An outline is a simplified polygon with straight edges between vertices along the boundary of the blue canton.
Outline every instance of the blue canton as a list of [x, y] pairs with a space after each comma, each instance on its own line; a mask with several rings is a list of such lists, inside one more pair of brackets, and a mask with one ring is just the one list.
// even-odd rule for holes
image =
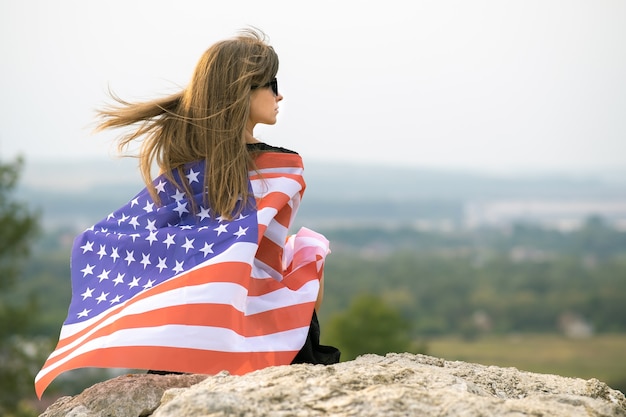
[[188, 196], [162, 176], [153, 181], [161, 201], [160, 206], [155, 203], [145, 188], [128, 203], [85, 231], [75, 239], [71, 259], [72, 281], [72, 299], [65, 324], [77, 323], [92, 318], [146, 290], [182, 273], [221, 253], [237, 241], [257, 243], [258, 227], [253, 198], [236, 219], [229, 221], [220, 216], [216, 217], [203, 201], [204, 177], [204, 162], [187, 165], [184, 171], [191, 186], [196, 207], [195, 212]]

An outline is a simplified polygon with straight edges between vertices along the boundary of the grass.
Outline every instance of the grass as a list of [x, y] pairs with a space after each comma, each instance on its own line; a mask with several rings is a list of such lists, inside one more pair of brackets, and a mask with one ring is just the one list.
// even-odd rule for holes
[[572, 339], [557, 335], [535, 334], [518, 334], [507, 336], [486, 336], [469, 341], [458, 337], [437, 338], [428, 340], [427, 345], [429, 355], [449, 360], [455, 360], [504, 367], [514, 367], [520, 370], [532, 372], [554, 374], [585, 379], [595, 378], [606, 383], [613, 388], [626, 392], [626, 334], [614, 334], [598, 335], [582, 339]]

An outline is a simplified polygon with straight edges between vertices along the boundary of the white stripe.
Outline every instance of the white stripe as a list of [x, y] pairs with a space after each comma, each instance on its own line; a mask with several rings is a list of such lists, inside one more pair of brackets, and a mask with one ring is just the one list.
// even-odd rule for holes
[[[52, 358], [74, 348], [95, 333], [120, 319], [128, 316], [137, 315], [163, 308], [185, 304], [192, 304], [204, 302], [211, 302], [215, 304], [229, 304], [241, 312], [245, 308], [247, 292], [245, 288], [231, 283], [211, 283], [190, 287], [179, 288], [138, 301], [128, 305], [123, 309], [112, 315], [71, 343], [53, 352], [49, 357]], [[72, 336], [77, 329], [74, 324], [69, 326], [75, 326], [70, 330], [66, 331], [68, 326], [63, 326], [61, 332], [61, 339]], [[226, 303], [222, 300], [232, 301]]]
[[273, 220], [275, 216], [278, 212], [278, 210], [273, 207], [267, 207], [263, 208], [259, 210], [257, 210], [257, 220], [260, 225], [264, 225], [266, 226]]
[[276, 168], [268, 168], [260, 169], [256, 171], [250, 171], [250, 176], [254, 175], [258, 172], [262, 174], [281, 174], [298, 175], [302, 176], [303, 172], [303, 167], [278, 167]]
[[285, 287], [269, 293], [258, 296], [252, 296], [248, 297], [249, 304], [246, 313], [248, 315], [269, 311], [280, 308], [307, 303], [315, 302], [319, 291], [319, 281], [316, 279], [308, 282], [296, 291], [290, 289]]
[[282, 247], [284, 246], [288, 235], [288, 229], [274, 219], [272, 219], [267, 226], [266, 231], [264, 235], [266, 237], [276, 244], [277, 246]]
[[295, 240], [294, 252], [298, 252], [301, 250], [308, 248], [315, 248], [321, 253], [325, 254], [328, 250], [328, 241], [322, 240], [316, 236], [304, 236], [298, 233]]
[[[231, 283], [211, 283], [187, 287], [179, 288], [141, 300], [129, 305], [124, 309], [113, 315], [71, 343], [52, 352], [49, 358], [53, 358], [69, 350], [73, 349], [101, 329], [124, 317], [141, 314], [168, 307], [189, 304], [202, 304], [209, 303], [223, 305], [230, 305], [245, 315], [251, 315], [272, 310], [315, 301], [319, 290], [319, 282], [315, 280], [307, 283], [296, 292], [286, 288], [282, 288], [267, 294], [259, 296], [247, 296], [247, 288]], [[64, 332], [65, 325], [62, 329], [62, 335]]]
[[300, 193], [297, 193], [297, 194], [293, 196], [289, 203], [288, 203], [291, 208], [292, 212], [291, 211], [290, 225], [293, 225], [297, 212], [298, 212], [301, 201], [301, 197]]
[[290, 198], [301, 191], [302, 185], [297, 181], [290, 178], [280, 177], [276, 178], [267, 178], [251, 180], [252, 187], [255, 197], [260, 198], [271, 192], [280, 192], [287, 195]]
[[[308, 332], [308, 326], [287, 331], [262, 336], [244, 337], [229, 329], [203, 326], [168, 325], [159, 327], [124, 329], [111, 334], [91, 340], [80, 347], [65, 358], [41, 370], [35, 378], [36, 382], [48, 373], [70, 361], [79, 355], [101, 348], [109, 348], [143, 346], [148, 346], [184, 348], [230, 352], [259, 352], [298, 351], [302, 346]], [[157, 334], [156, 329], [161, 329]]]
[[[251, 266], [252, 266], [258, 245], [254, 243], [242, 242], [236, 242], [225, 251], [187, 271], [166, 281], [170, 282], [175, 279], [181, 279], [191, 271], [208, 266], [224, 262], [242, 262], [242, 260], [249, 260]], [[97, 316], [83, 322], [64, 325], [61, 330], [60, 339], [72, 336], [74, 334], [93, 324], [109, 313], [116, 311], [124, 307], [130, 300], [106, 311]]]
[[284, 247], [283, 260], [283, 268], [287, 269], [296, 255], [305, 256], [304, 263], [316, 261], [316, 255], [320, 255], [323, 260], [328, 253], [330, 253], [329, 242], [324, 236], [305, 228], [301, 228], [296, 235], [290, 235]]

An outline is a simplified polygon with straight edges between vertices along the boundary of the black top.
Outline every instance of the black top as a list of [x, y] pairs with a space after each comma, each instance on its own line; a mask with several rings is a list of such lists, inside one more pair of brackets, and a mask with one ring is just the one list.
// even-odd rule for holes
[[297, 154], [297, 152], [281, 147], [272, 146], [262, 142], [257, 142], [253, 143], [246, 143], [248, 151], [255, 152], [265, 152], [269, 151], [273, 152], [288, 153]]

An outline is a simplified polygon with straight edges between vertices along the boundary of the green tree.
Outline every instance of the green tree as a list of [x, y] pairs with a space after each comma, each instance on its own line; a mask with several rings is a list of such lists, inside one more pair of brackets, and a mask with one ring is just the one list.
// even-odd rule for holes
[[0, 416], [22, 416], [33, 415], [33, 411], [28, 409], [23, 400], [29, 396], [33, 396], [33, 379], [38, 363], [34, 353], [36, 345], [24, 337], [35, 319], [36, 307], [34, 299], [27, 303], [17, 304], [12, 298], [12, 291], [19, 282], [21, 268], [28, 257], [31, 243], [36, 236], [39, 228], [36, 215], [28, 210], [25, 204], [15, 201], [12, 194], [17, 184], [20, 170], [23, 164], [23, 159], [19, 158], [11, 164], [0, 161]]
[[393, 352], [411, 352], [416, 353], [420, 350], [412, 343], [410, 335], [410, 321], [402, 317], [400, 313], [381, 298], [373, 295], [366, 294], [355, 297], [346, 312], [338, 313], [331, 317], [325, 331], [328, 339], [342, 351], [342, 360], [351, 360], [362, 354], [370, 353], [382, 355]]

